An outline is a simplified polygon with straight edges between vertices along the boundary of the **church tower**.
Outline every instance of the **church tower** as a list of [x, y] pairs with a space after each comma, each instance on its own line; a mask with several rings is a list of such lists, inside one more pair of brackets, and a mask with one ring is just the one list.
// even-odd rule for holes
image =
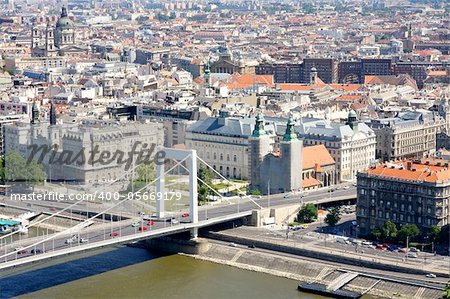
[[59, 127], [55, 124], [57, 123], [56, 110], [55, 106], [52, 101], [50, 108], [50, 115], [49, 119], [50, 125], [48, 128], [48, 138], [50, 142], [50, 146], [58, 145], [59, 147], [60, 132]]
[[317, 73], [317, 69], [314, 67], [312, 67], [310, 71], [310, 84], [313, 85], [316, 83], [318, 75]]
[[33, 143], [39, 134], [40, 130], [39, 123], [40, 123], [39, 116], [40, 112], [36, 104], [36, 101], [33, 101], [31, 115], [31, 119], [30, 124], [31, 124], [30, 128], [31, 132], [31, 142]]
[[34, 57], [39, 56], [39, 54], [41, 43], [41, 32], [39, 28], [35, 25], [33, 25], [31, 33], [31, 55]]
[[52, 26], [49, 25], [51, 24], [47, 24], [46, 30], [45, 33], [45, 56], [47, 57], [51, 57], [56, 56], [56, 51], [54, 37], [54, 30]]
[[295, 131], [295, 121], [291, 118], [289, 118], [283, 138], [280, 144], [280, 150], [282, 159], [281, 162], [282, 166], [281, 168], [283, 173], [279, 174], [284, 177], [284, 184], [285, 182], [284, 192], [297, 191], [301, 190], [302, 186], [302, 141], [298, 139], [297, 134]]
[[257, 190], [264, 194], [265, 190], [261, 190], [266, 182], [261, 182], [261, 166], [263, 162], [266, 155], [271, 152], [271, 138], [266, 132], [264, 128], [264, 120], [261, 114], [257, 114], [255, 121], [256, 121], [254, 129], [251, 136], [249, 138], [250, 147], [249, 160], [249, 166], [251, 182], [251, 190]]
[[31, 124], [34, 125], [39, 123], [39, 113], [40, 113], [38, 108], [36, 104], [36, 101], [33, 101], [31, 115]]
[[204, 81], [206, 89], [211, 87], [211, 81], [210, 66], [210, 62], [208, 61], [205, 66], [204, 73]]

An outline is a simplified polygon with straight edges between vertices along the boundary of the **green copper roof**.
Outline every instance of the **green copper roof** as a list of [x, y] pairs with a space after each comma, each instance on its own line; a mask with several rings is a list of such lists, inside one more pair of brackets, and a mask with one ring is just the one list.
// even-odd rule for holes
[[255, 137], [260, 137], [264, 135], [266, 135], [266, 131], [264, 129], [264, 120], [262, 116], [263, 115], [258, 114], [256, 117], [256, 122], [255, 127], [252, 133], [252, 136]]
[[291, 118], [289, 118], [286, 129], [286, 131], [283, 137], [283, 141], [287, 141], [287, 142], [291, 141], [296, 140], [298, 139], [295, 130], [295, 123], [293, 119]]

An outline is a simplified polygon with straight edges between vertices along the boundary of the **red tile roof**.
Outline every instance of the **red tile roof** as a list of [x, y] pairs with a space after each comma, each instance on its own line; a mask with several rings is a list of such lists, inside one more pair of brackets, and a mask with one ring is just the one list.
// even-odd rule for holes
[[433, 183], [450, 180], [450, 171], [448, 167], [450, 162], [445, 160], [428, 159], [424, 160], [411, 160], [388, 162], [378, 165], [367, 170], [367, 173], [370, 175], [403, 180], [421, 182], [431, 182]]
[[335, 161], [328, 151], [324, 145], [315, 145], [313, 146], [309, 146], [303, 147], [302, 156], [302, 164], [303, 170], [308, 169], [312, 169], [317, 165], [321, 166], [325, 166], [335, 164]]

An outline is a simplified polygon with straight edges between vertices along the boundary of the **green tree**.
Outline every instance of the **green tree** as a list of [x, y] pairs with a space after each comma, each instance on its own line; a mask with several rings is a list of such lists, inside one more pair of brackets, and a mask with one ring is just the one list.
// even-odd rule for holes
[[398, 232], [398, 239], [401, 241], [405, 241], [405, 243], [408, 238], [410, 241], [416, 237], [420, 234], [420, 231], [418, 227], [414, 224], [406, 224], [405, 226], [404, 224]]
[[198, 198], [199, 204], [202, 204], [208, 201], [208, 196], [214, 193], [215, 192], [210, 189], [214, 187], [212, 183], [213, 178], [213, 174], [211, 170], [208, 168], [200, 168], [198, 172]]
[[148, 183], [155, 179], [155, 166], [153, 162], [149, 162], [151, 163], [143, 163], [138, 166], [136, 170], [137, 170], [138, 177], [138, 181], [142, 181], [143, 182]]
[[310, 223], [317, 219], [318, 215], [318, 211], [317, 207], [313, 204], [311, 203], [309, 203], [307, 204], [301, 208], [297, 215], [297, 221], [301, 223]]
[[441, 298], [442, 299], [450, 299], [450, 283], [446, 283], [448, 284], [444, 287], [444, 290], [443, 288], [444, 293]]
[[430, 241], [434, 242], [435, 244], [440, 242], [441, 240], [441, 231], [442, 231], [441, 227], [434, 225], [430, 228], [430, 229], [427, 235], [429, 237]]
[[391, 240], [396, 238], [397, 236], [398, 231], [396, 226], [391, 220], [387, 220], [389, 221], [386, 221], [381, 229], [382, 234], [382, 238], [385, 240]]
[[329, 211], [324, 221], [330, 226], [334, 226], [340, 221], [341, 217], [341, 212], [339, 207], [332, 207]]
[[31, 186], [34, 190], [34, 185], [42, 183], [46, 180], [46, 174], [44, 170], [43, 166], [34, 160], [30, 161], [26, 161], [21, 155], [15, 152], [12, 152], [4, 158], [4, 168], [1, 166], [0, 175], [4, 182], [20, 184]]
[[374, 228], [371, 232], [371, 234], [374, 239], [378, 241], [381, 240], [382, 235], [382, 231], [378, 228]]
[[251, 195], [256, 196], [261, 196], [262, 194], [260, 190], [255, 189], [251, 191]]
[[5, 167], [3, 171], [5, 180], [9, 182], [25, 182], [33, 184], [38, 183], [45, 181], [46, 177], [44, 170], [42, 165], [37, 162], [33, 160], [28, 162], [19, 154], [15, 152], [12, 152], [5, 157]]
[[0, 158], [0, 178], [1, 182], [5, 182], [5, 175], [4, 160], [3, 158]]
[[127, 192], [140, 190], [147, 185], [156, 178], [155, 164], [152, 162], [148, 162], [150, 163], [144, 163], [140, 164], [136, 167], [135, 178], [132, 183], [128, 184]]

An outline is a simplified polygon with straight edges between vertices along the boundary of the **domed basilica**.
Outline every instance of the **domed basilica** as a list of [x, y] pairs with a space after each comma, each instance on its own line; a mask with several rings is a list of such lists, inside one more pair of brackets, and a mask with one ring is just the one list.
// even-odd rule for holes
[[69, 53], [83, 53], [87, 52], [87, 48], [77, 45], [76, 46], [75, 27], [74, 22], [68, 17], [67, 8], [63, 6], [60, 18], [59, 18], [54, 27], [49, 24], [44, 28], [40, 28], [34, 25], [32, 29], [31, 54], [35, 57], [43, 57], [62, 56]]

